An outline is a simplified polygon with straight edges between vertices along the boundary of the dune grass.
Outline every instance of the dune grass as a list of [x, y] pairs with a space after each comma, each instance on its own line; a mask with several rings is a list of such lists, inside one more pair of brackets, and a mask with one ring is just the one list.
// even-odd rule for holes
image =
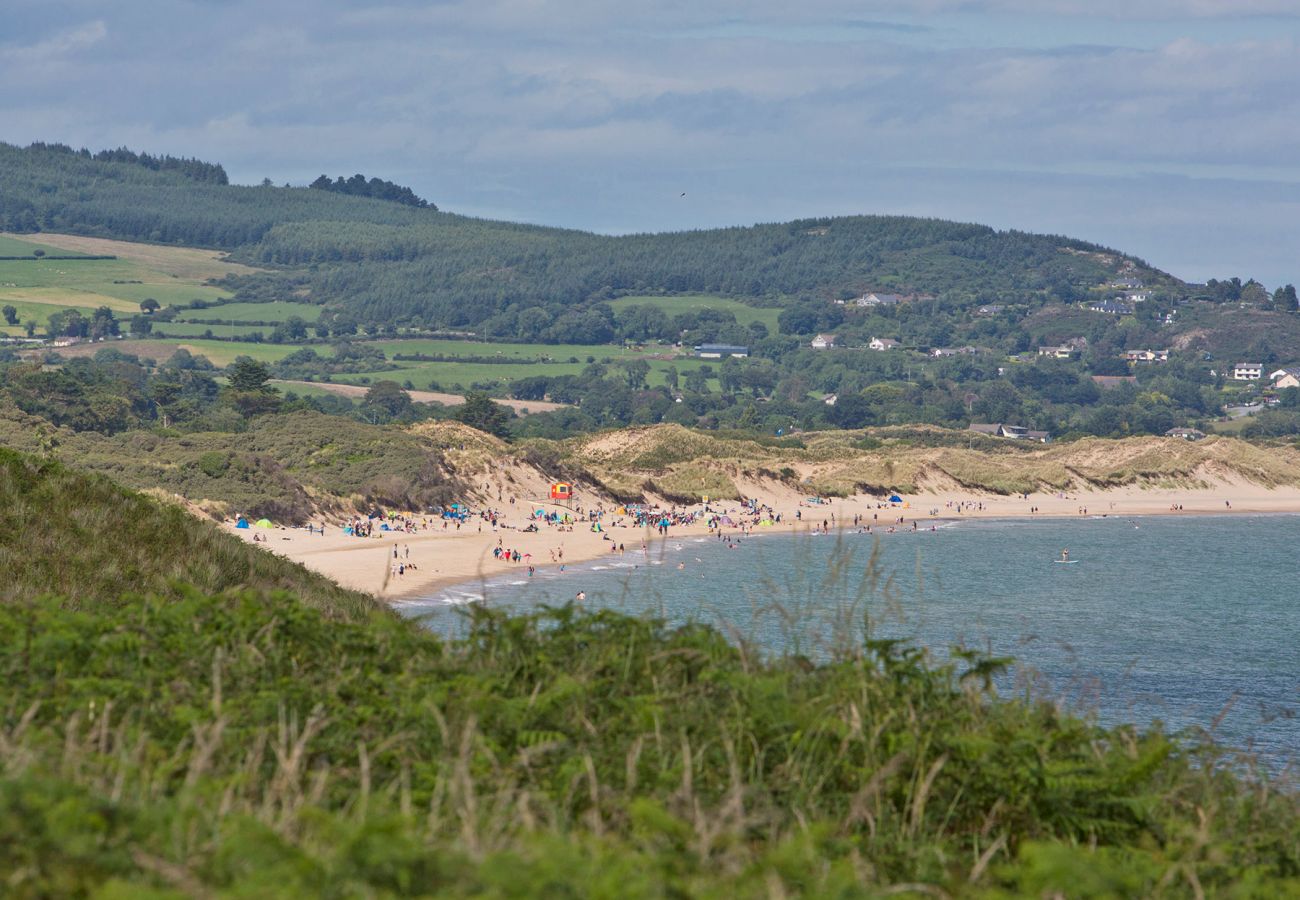
[[0, 529], [0, 603], [45, 595], [61, 595], [80, 607], [117, 602], [126, 594], [174, 595], [173, 585], [183, 583], [209, 593], [249, 588], [261, 591], [293, 590], [306, 602], [334, 616], [356, 617], [376, 608], [374, 601], [365, 595], [343, 589], [322, 576], [248, 545], [180, 508], [120, 487], [106, 478], [74, 471], [58, 463], [0, 448], [0, 508], [5, 511], [6, 528]]

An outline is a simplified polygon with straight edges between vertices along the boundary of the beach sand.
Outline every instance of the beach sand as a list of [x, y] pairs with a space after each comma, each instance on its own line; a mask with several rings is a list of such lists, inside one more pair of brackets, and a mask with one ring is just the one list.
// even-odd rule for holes
[[[385, 599], [427, 596], [446, 585], [473, 582], [511, 572], [526, 576], [528, 563], [540, 568], [558, 566], [551, 553], [562, 550], [565, 565], [614, 555], [610, 547], [621, 543], [629, 557], [660, 540], [649, 529], [614, 524], [620, 517], [606, 513], [604, 533], [593, 533], [581, 522], [568, 532], [541, 525], [539, 532], [523, 532], [529, 509], [562, 509], [549, 502], [520, 499], [515, 506], [492, 504], [504, 512], [506, 526], [496, 529], [474, 517], [459, 528], [430, 519], [430, 529], [412, 534], [378, 531], [369, 539], [345, 535], [337, 522], [327, 522], [325, 535], [301, 529], [235, 529], [232, 522], [225, 526], [250, 543], [257, 532], [268, 539], [257, 545], [302, 564], [348, 587]], [[790, 487], [766, 485], [750, 494], [782, 515], [781, 524], [755, 528], [756, 533], [808, 531], [827, 522], [832, 529], [851, 526], [854, 515], [861, 515], [878, 532], [940, 521], [983, 518], [1074, 518], [1110, 516], [1300, 513], [1300, 487], [1269, 488], [1243, 480], [1222, 479], [1201, 489], [1146, 489], [1136, 486], [1101, 490], [1007, 496], [953, 492], [902, 495], [906, 506], [880, 507], [880, 498], [861, 495], [814, 505]], [[519, 564], [498, 561], [492, 552], [498, 544], [531, 555]], [[709, 534], [706, 524], [671, 527], [669, 537], [678, 538]], [[735, 515], [740, 505], [734, 501], [714, 501], [711, 510]], [[414, 563], [417, 569], [394, 576], [393, 563]], [[603, 503], [608, 512], [617, 504]]]

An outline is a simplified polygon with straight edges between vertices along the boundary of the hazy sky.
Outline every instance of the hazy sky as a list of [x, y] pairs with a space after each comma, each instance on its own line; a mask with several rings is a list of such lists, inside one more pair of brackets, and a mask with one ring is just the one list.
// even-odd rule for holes
[[221, 161], [235, 180], [304, 183], [322, 173], [377, 175], [404, 183], [451, 211], [612, 232], [663, 230], [851, 213], [919, 214], [1077, 236], [1132, 252], [1189, 280], [1251, 274], [1271, 286], [1300, 277], [1300, 0], [643, 0], [638, 4], [591, 0], [454, 0], [377, 3], [341, 0], [3, 0], [0, 37], [0, 141], [49, 140], [96, 148], [122, 146]]

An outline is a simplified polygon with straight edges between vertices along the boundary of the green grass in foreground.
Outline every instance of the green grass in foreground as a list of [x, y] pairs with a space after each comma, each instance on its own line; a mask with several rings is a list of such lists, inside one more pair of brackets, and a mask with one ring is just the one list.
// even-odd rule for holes
[[476, 610], [463, 639], [448, 643], [394, 618], [331, 623], [286, 595], [215, 600], [196, 593], [178, 599], [74, 610], [53, 601], [0, 606], [0, 663], [6, 678], [5, 751], [0, 786], [0, 869], [13, 896], [593, 896], [622, 897], [875, 896], [1280, 897], [1300, 892], [1300, 824], [1294, 795], [1219, 768], [1213, 749], [1185, 749], [1156, 731], [1104, 730], [1040, 705], [991, 698], [979, 684], [989, 661], [976, 660], [972, 677], [926, 667], [917, 653], [896, 645], [867, 644], [819, 667], [798, 659], [761, 660], [710, 631], [564, 607], [521, 618]]
[[939, 668], [906, 644], [870, 640], [853, 628], [875, 582], [839, 557], [806, 587], [820, 608], [837, 610], [824, 661], [765, 656], [710, 629], [566, 607], [517, 616], [471, 608], [456, 639], [440, 638], [246, 545], [173, 508], [48, 462], [0, 450], [0, 505], [9, 517], [0, 544], [5, 577], [0, 613], [0, 871], [6, 897], [672, 896], [1279, 897], [1300, 895], [1300, 809], [1294, 789], [1253, 774], [1210, 744], [1127, 728], [1103, 729], [1043, 703], [996, 697], [987, 683], [1003, 662], [974, 653]]

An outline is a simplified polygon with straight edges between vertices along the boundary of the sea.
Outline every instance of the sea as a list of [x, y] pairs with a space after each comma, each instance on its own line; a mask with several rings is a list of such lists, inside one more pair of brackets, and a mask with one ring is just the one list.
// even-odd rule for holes
[[[1107, 725], [1162, 723], [1168, 730], [1212, 739], [1254, 755], [1267, 769], [1294, 771], [1300, 752], [1300, 515], [1106, 516], [1068, 520], [972, 520], [936, 523], [914, 533], [756, 534], [737, 543], [698, 537], [672, 537], [642, 552], [639, 532], [619, 533], [627, 552], [530, 576], [523, 566], [400, 604], [402, 614], [422, 617], [429, 627], [452, 635], [464, 627], [463, 606], [475, 602], [514, 610], [572, 601], [583, 590], [587, 605], [661, 617], [673, 622], [702, 621], [770, 652], [825, 657], [868, 637], [906, 639], [927, 650], [940, 663], [956, 648], [969, 648], [1016, 660], [995, 685], [1000, 694], [1033, 693]], [[1070, 563], [1057, 562], [1068, 548]]]

